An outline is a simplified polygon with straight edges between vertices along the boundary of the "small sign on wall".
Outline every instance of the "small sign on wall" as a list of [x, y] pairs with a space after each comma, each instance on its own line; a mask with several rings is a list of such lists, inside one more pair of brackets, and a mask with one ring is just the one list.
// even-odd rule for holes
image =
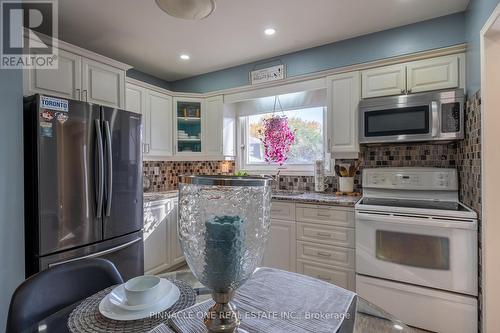
[[259, 84], [279, 80], [286, 78], [286, 69], [284, 64], [278, 65], [262, 69], [256, 70], [250, 72], [250, 81], [252, 85]]

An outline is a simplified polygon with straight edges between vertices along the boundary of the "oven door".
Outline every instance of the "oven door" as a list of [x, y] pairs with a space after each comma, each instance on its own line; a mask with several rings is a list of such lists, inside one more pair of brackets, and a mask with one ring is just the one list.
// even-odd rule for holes
[[436, 101], [428, 103], [416, 104], [396, 104], [392, 106], [364, 108], [361, 108], [360, 127], [360, 143], [404, 142], [417, 141], [427, 141], [431, 140], [439, 135], [439, 103]]
[[470, 295], [477, 295], [477, 224], [475, 220], [444, 219], [437, 217], [356, 211], [356, 270], [359, 274], [447, 290]]

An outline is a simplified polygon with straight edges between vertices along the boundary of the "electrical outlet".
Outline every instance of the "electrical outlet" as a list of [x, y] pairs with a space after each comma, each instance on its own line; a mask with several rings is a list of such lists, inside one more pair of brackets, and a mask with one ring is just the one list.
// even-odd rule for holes
[[160, 168], [158, 167], [154, 167], [154, 175], [158, 176], [159, 174], [160, 176]]

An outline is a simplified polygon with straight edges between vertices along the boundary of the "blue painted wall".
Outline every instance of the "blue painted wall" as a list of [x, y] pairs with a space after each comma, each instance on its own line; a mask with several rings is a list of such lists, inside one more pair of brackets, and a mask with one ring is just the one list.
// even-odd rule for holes
[[126, 72], [127, 77], [133, 78], [165, 89], [170, 89], [170, 84], [169, 82], [146, 73], [139, 71], [135, 69], [131, 69]]
[[18, 70], [0, 70], [0, 114], [3, 118], [0, 122], [0, 333], [5, 330], [6, 321], [9, 303], [13, 291], [24, 279], [24, 235], [23, 164], [22, 91], [22, 72]]
[[480, 32], [484, 24], [500, 1], [500, 0], [471, 0], [467, 9], [465, 17], [466, 29], [466, 39], [468, 44], [467, 59], [467, 88], [469, 94], [474, 93], [479, 89], [481, 84], [480, 71]]
[[[325, 45], [281, 56], [280, 58], [287, 66], [289, 77], [335, 68], [377, 60], [402, 55], [460, 44], [465, 42], [465, 13], [455, 14], [354, 38]], [[200, 93], [230, 88], [248, 84], [248, 73], [254, 68], [255, 63], [238, 66], [177, 81], [171, 82], [170, 86], [173, 91], [194, 92]], [[259, 65], [265, 61], [258, 61]]]

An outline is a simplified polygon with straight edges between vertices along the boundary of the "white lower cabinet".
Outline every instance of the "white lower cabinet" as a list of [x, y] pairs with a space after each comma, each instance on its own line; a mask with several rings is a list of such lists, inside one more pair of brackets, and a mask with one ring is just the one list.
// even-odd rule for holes
[[144, 266], [145, 274], [156, 274], [169, 269], [179, 264], [184, 262], [184, 257], [179, 242], [177, 234], [177, 198], [166, 200], [154, 203], [144, 209]]
[[271, 222], [270, 235], [264, 255], [262, 266], [270, 267], [293, 272], [296, 270], [296, 249], [295, 240], [296, 236], [295, 221], [288, 221], [272, 219]]
[[174, 211], [173, 216], [175, 216], [175, 220], [174, 223], [171, 223], [170, 236], [171, 264], [176, 265], [184, 262], [185, 259], [178, 235], [178, 223], [177, 225], [178, 208], [177, 199], [175, 199], [174, 204]]
[[336, 285], [337, 286], [350, 290], [355, 291], [355, 271], [344, 267], [340, 267], [325, 265], [317, 263], [298, 260], [297, 263], [297, 273], [299, 273], [319, 279]]
[[354, 207], [340, 207], [324, 205], [305, 204], [274, 200], [271, 205], [271, 219], [270, 236], [264, 254], [262, 266], [270, 267], [303, 274], [328, 282], [349, 290], [355, 291], [355, 242]]

